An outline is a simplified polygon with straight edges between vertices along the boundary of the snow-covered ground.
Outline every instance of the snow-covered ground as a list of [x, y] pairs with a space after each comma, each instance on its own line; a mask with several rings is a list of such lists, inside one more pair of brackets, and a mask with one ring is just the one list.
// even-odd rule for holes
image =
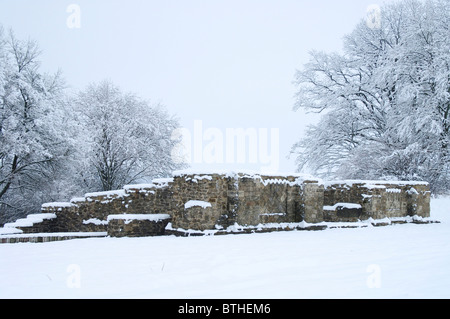
[[174, 236], [147, 238], [106, 238], [84, 239], [38, 244], [0, 244], [0, 298], [234, 298], [442, 298], [450, 298], [450, 198], [432, 199], [432, 217], [442, 223], [422, 225], [411, 224], [353, 229], [332, 229], [316, 232], [300, 231], [258, 234], [180, 238]]

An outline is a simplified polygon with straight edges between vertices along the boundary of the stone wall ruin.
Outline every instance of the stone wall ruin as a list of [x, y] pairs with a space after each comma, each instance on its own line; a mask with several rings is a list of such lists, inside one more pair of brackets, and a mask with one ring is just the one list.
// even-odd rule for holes
[[23, 222], [6, 224], [5, 228], [14, 228], [23, 233], [54, 232], [104, 232], [113, 237], [157, 236], [171, 234], [175, 235], [241, 232], [246, 230], [255, 231], [272, 230], [282, 227], [294, 229], [308, 226], [319, 229], [324, 222], [354, 222], [371, 219], [375, 220], [411, 217], [430, 218], [430, 194], [429, 185], [424, 182], [350, 181], [324, 182], [308, 176], [296, 174], [273, 176], [250, 173], [198, 173], [187, 171], [174, 172], [173, 178], [157, 179], [148, 184], [129, 185], [120, 190], [107, 192], [89, 193], [82, 197], [73, 199], [67, 203], [47, 203], [42, 206], [43, 223], [29, 225]]

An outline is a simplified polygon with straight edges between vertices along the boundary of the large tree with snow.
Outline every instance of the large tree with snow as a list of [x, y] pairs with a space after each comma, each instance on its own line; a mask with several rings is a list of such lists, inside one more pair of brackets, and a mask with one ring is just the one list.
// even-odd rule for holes
[[43, 199], [43, 189], [50, 191], [52, 178], [60, 166], [60, 160], [70, 153], [70, 147], [66, 140], [66, 133], [64, 120], [63, 83], [59, 73], [52, 75], [48, 75], [40, 71], [39, 57], [41, 53], [36, 43], [30, 40], [22, 41], [16, 38], [12, 32], [5, 34], [0, 28], [0, 222], [7, 220], [22, 214], [34, 212], [38, 210]]
[[72, 196], [94, 191], [117, 189], [125, 184], [148, 181], [153, 178], [167, 176], [174, 170], [185, 166], [172, 158], [172, 149], [179, 141], [174, 138], [172, 133], [180, 124], [162, 105], [153, 105], [133, 94], [123, 92], [110, 81], [93, 84], [77, 94], [68, 94], [60, 72], [50, 75], [41, 71], [39, 59], [41, 53], [35, 41], [17, 39], [11, 30], [7, 35], [0, 26], [0, 224], [40, 211], [42, 202], [66, 200]]
[[309, 127], [304, 138], [293, 146], [292, 152], [296, 154], [299, 170], [306, 170], [331, 178], [392, 178], [414, 180], [428, 180], [435, 191], [448, 188], [450, 179], [450, 29], [450, 0], [407, 0], [381, 7], [380, 24], [376, 26], [363, 19], [345, 39], [343, 53], [312, 52], [310, 62], [296, 73], [295, 82], [298, 87], [295, 108], [324, 114], [319, 123]]
[[119, 188], [129, 183], [144, 182], [156, 177], [165, 177], [181, 166], [172, 159], [171, 151], [178, 141], [172, 139], [172, 133], [179, 125], [177, 120], [161, 105], [153, 105], [133, 94], [123, 92], [109, 80], [92, 84], [76, 96], [74, 106], [74, 115], [79, 128], [78, 134], [79, 158], [74, 174], [81, 183], [83, 188], [90, 191], [105, 191]]

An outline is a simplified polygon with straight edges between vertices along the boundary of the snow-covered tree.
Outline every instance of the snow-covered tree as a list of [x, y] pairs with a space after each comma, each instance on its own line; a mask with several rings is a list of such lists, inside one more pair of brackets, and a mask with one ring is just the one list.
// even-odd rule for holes
[[301, 71], [297, 71], [295, 82], [298, 87], [295, 109], [303, 108], [309, 111], [323, 113], [320, 123], [309, 128], [304, 139], [293, 146], [292, 152], [297, 154], [298, 169], [306, 169], [330, 178], [388, 178], [426, 180], [432, 183], [433, 191], [447, 189], [450, 181], [449, 169], [450, 165], [449, 143], [450, 133], [450, 0], [408, 0], [386, 5], [381, 8], [381, 23], [378, 29], [362, 20], [344, 40], [344, 54], [312, 52], [310, 61]]
[[130, 183], [149, 181], [153, 178], [167, 176], [175, 169], [185, 167], [172, 159], [172, 149], [179, 141], [173, 139], [172, 133], [180, 124], [162, 105], [153, 105], [130, 93], [124, 93], [109, 81], [93, 84], [74, 96], [67, 92], [60, 72], [52, 75], [41, 72], [39, 58], [41, 53], [36, 42], [18, 40], [11, 30], [7, 35], [0, 26], [0, 224], [40, 211], [41, 203], [66, 200], [72, 196], [86, 192], [116, 189]]
[[43, 195], [42, 189], [47, 185], [58, 168], [60, 159], [67, 155], [71, 150], [65, 140], [63, 104], [59, 103], [63, 98], [63, 82], [59, 73], [52, 75], [43, 74], [40, 70], [40, 65], [38, 60], [40, 53], [37, 43], [30, 41], [22, 41], [16, 38], [12, 32], [6, 35], [0, 29], [0, 222], [28, 213], [39, 211]]
[[173, 161], [171, 152], [177, 141], [171, 139], [172, 133], [179, 125], [176, 119], [168, 113], [162, 105], [153, 105], [131, 93], [124, 93], [110, 81], [104, 81], [97, 84], [91, 84], [76, 97], [74, 105], [74, 115], [78, 124], [78, 145], [80, 157], [75, 174], [85, 189], [91, 191], [103, 191], [117, 189], [131, 183], [144, 182], [156, 177], [165, 177], [181, 166]]

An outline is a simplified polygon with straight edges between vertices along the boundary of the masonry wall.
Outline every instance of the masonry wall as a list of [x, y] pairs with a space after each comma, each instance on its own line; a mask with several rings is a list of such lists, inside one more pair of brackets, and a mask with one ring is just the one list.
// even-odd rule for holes
[[32, 228], [22, 229], [24, 233], [51, 232], [82, 232], [86, 231], [83, 225], [81, 215], [79, 211], [79, 207], [77, 205], [69, 203], [49, 203], [42, 206], [42, 213], [47, 214], [53, 213], [57, 217], [47, 222], [51, 223], [51, 227], [44, 231], [40, 230], [34, 231], [33, 229], [39, 225], [39, 224]]
[[173, 178], [156, 180], [149, 184], [125, 186], [123, 190], [87, 194], [81, 198], [73, 198], [70, 203], [43, 204], [43, 213], [54, 213], [58, 218], [49, 222], [45, 229], [60, 232], [95, 232], [106, 231], [111, 227], [111, 234], [117, 234], [112, 229], [132, 229], [133, 236], [139, 236], [140, 229], [153, 229], [152, 233], [161, 234], [160, 225], [153, 225], [151, 221], [130, 221], [125, 224], [120, 220], [108, 221], [108, 216], [128, 214], [150, 215], [167, 214], [170, 218], [170, 229], [175, 231], [194, 230], [202, 231], [206, 230], [225, 229], [236, 224], [243, 226], [256, 226], [260, 224], [305, 222], [310, 223], [365, 220], [369, 218], [377, 219], [418, 215], [422, 217], [430, 217], [430, 193], [427, 183], [351, 181], [333, 182], [325, 183], [298, 175], [286, 176], [267, 176], [256, 174], [235, 173], [231, 174], [195, 174], [179, 172], [174, 174]]
[[279, 177], [241, 174], [237, 176], [235, 181], [238, 194], [238, 203], [236, 211], [236, 222], [240, 225], [257, 225], [261, 223], [276, 223], [302, 221], [302, 217], [298, 212], [300, 201], [299, 185], [295, 182], [293, 177]]
[[42, 213], [55, 213], [57, 217], [53, 227], [55, 231], [62, 232], [94, 232], [107, 231], [108, 220], [108, 216], [120, 214], [158, 214], [170, 212], [173, 204], [171, 190], [169, 186], [171, 179], [166, 179], [162, 180], [155, 180], [152, 184], [130, 185], [121, 190], [92, 193], [88, 193], [84, 197], [74, 198], [68, 203], [52, 203], [44, 204], [42, 208]]
[[[155, 181], [151, 184], [127, 186], [122, 190], [86, 194], [83, 198], [72, 198], [70, 207], [58, 207], [54, 205], [45, 205], [42, 212], [52, 212], [58, 214], [58, 220], [56, 228], [60, 231], [106, 231], [108, 223], [108, 216], [118, 214], [170, 214], [172, 228], [188, 230], [224, 229], [237, 223], [244, 226], [270, 223], [299, 222], [305, 220], [312, 222], [320, 219], [323, 191], [320, 193], [318, 181], [309, 181], [307, 186], [303, 187], [303, 180], [295, 176], [265, 176], [239, 173], [241, 174], [176, 174], [173, 178], [160, 181]], [[205, 207], [196, 205], [186, 206], [190, 201], [197, 201], [209, 204]]]
[[[183, 175], [175, 176], [172, 187], [175, 204], [172, 213], [172, 224], [173, 228], [201, 230], [212, 229], [223, 229], [235, 224], [244, 225], [257, 225], [261, 223], [273, 223], [301, 221], [303, 217], [298, 213], [301, 202], [300, 195], [300, 187], [295, 181], [295, 177], [272, 177], [257, 175], [239, 174], [221, 175], [217, 174], [199, 175], [193, 175]], [[195, 206], [184, 207], [191, 200], [200, 201], [211, 205], [207, 207]]]
[[301, 197], [302, 213], [304, 217], [304, 221], [310, 223], [319, 223], [324, 221], [324, 214], [323, 210], [324, 202], [324, 189], [323, 185], [315, 181], [305, 181], [301, 186]]
[[166, 226], [171, 219], [170, 215], [166, 214], [123, 214], [119, 215], [112, 215], [108, 216], [108, 227], [107, 232], [110, 237], [130, 237], [153, 236], [157, 236], [164, 235]]
[[[173, 228], [200, 230], [215, 229], [216, 225], [227, 228], [230, 223], [234, 222], [233, 216], [229, 212], [228, 194], [229, 190], [228, 186], [230, 178], [223, 175], [214, 174], [212, 175], [181, 174], [175, 176], [171, 187], [173, 194], [172, 200], [173, 204], [171, 212]], [[204, 203], [206, 205], [188, 205], [192, 201]]]
[[428, 183], [414, 182], [393, 182], [371, 181], [342, 181], [326, 183], [324, 187], [324, 206], [332, 206], [341, 203], [352, 203], [359, 204], [361, 208], [360, 212], [346, 217], [342, 217], [338, 216], [338, 212], [328, 211], [324, 212], [324, 221], [349, 221], [364, 220], [370, 218], [377, 219], [412, 216], [416, 215], [422, 217], [430, 217], [430, 192]]

